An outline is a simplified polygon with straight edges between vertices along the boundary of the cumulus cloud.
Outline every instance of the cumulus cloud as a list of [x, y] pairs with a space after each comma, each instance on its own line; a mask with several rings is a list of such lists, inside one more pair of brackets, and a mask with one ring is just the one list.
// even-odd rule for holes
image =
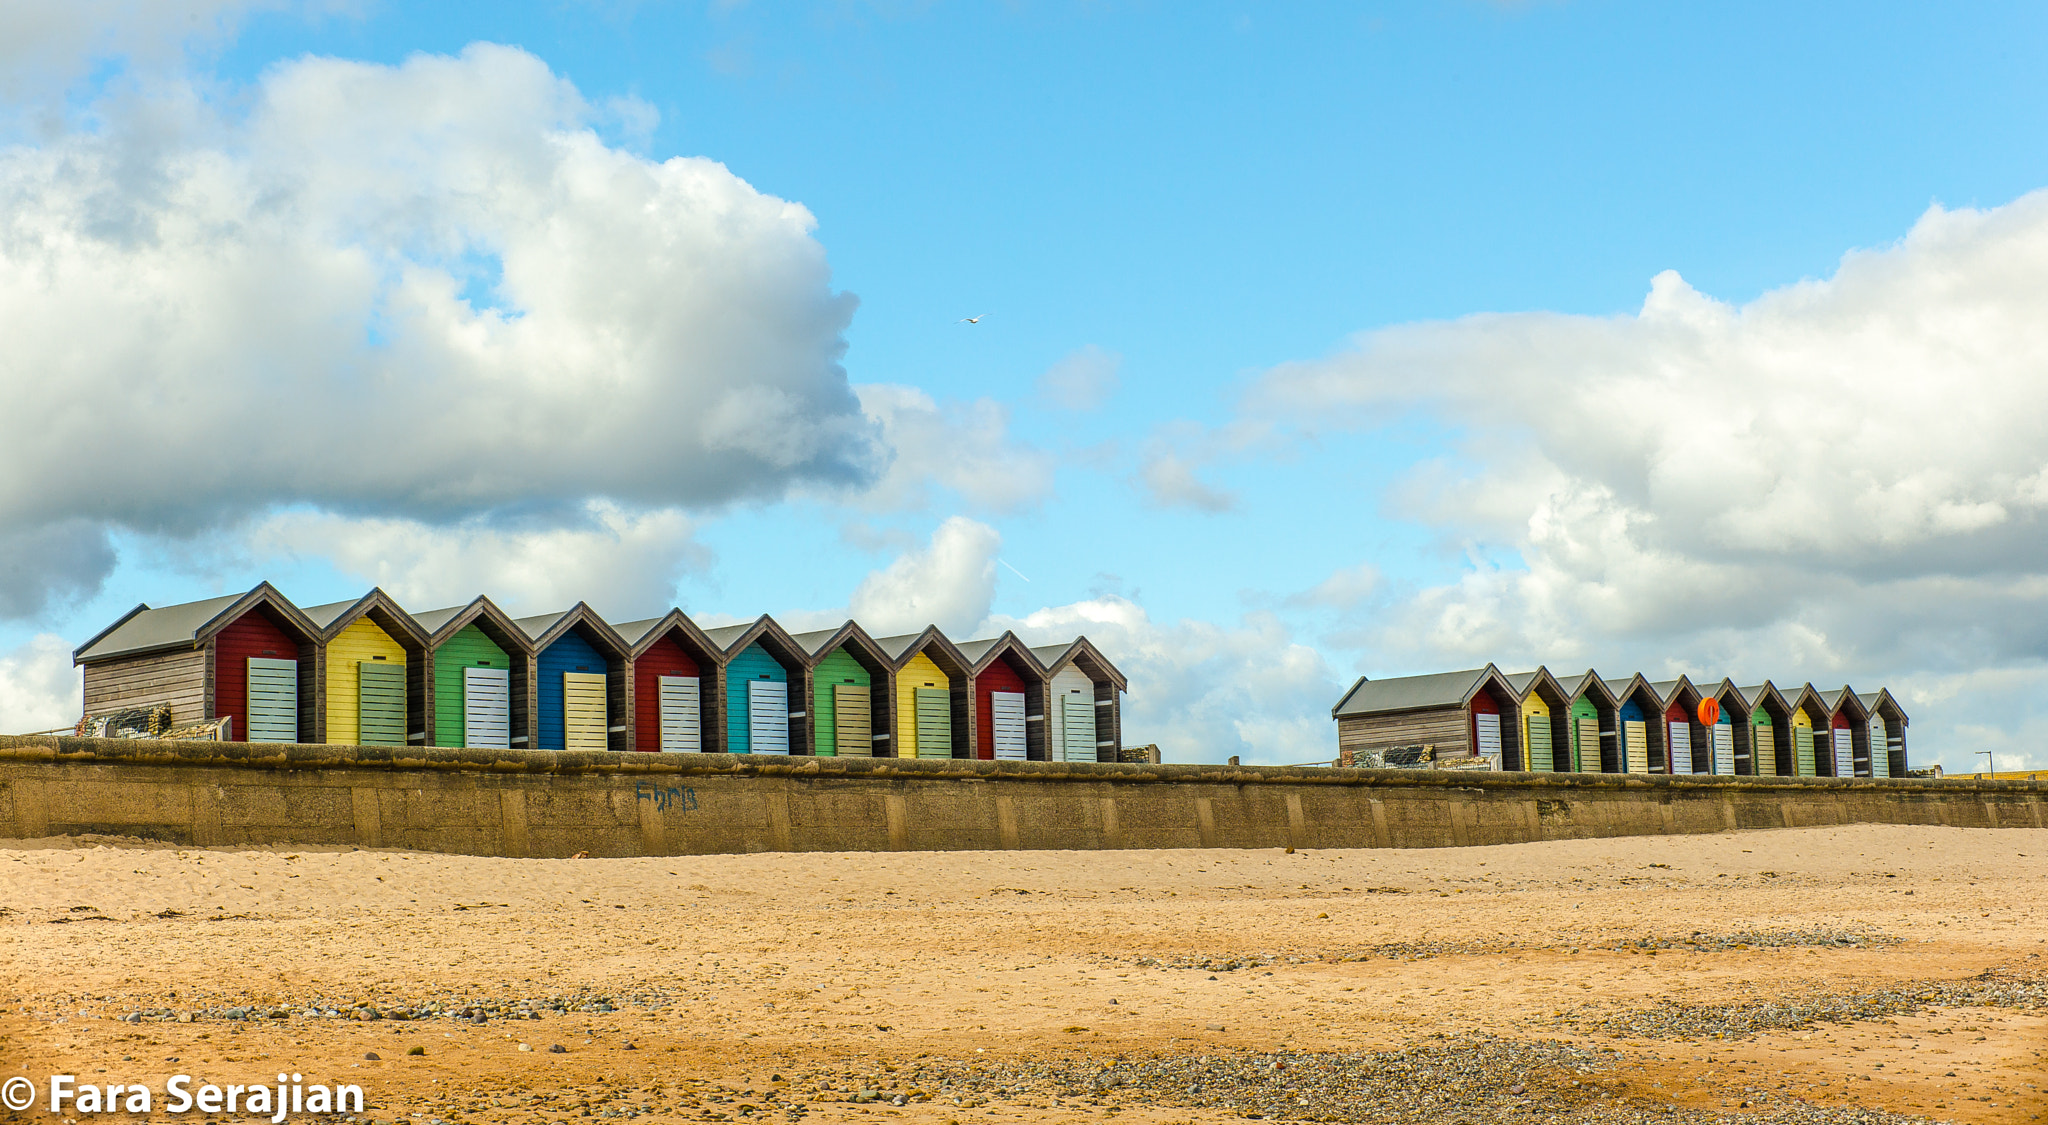
[[148, 67], [173, 63], [188, 49], [225, 41], [248, 14], [269, 10], [301, 9], [314, 12], [345, 10], [354, 5], [339, 2], [307, 3], [290, 0], [66, 0], [60, 3], [22, 2], [0, 4], [0, 96], [13, 98], [48, 94], [76, 80], [96, 60], [120, 57]]
[[988, 617], [995, 590], [997, 558], [1002, 538], [993, 527], [959, 516], [948, 518], [935, 530], [927, 546], [904, 553], [884, 569], [870, 573], [856, 588], [850, 602], [850, 615], [876, 636], [913, 632], [933, 623], [950, 636], [963, 639]]
[[1041, 401], [1055, 408], [1073, 411], [1088, 411], [1100, 408], [1118, 388], [1122, 356], [1093, 345], [1088, 345], [1065, 356], [1040, 376], [1037, 382], [1037, 393]]
[[1155, 447], [1147, 452], [1138, 471], [1138, 480], [1149, 503], [1162, 508], [1185, 507], [1212, 514], [1226, 512], [1234, 508], [1238, 499], [1235, 493], [1206, 484], [1196, 474], [1196, 465], [1183, 455], [1170, 449]]
[[1789, 285], [1739, 307], [1708, 297], [1666, 271], [1634, 315], [1499, 314], [1371, 331], [1338, 356], [1275, 368], [1254, 386], [1244, 407], [1252, 417], [1284, 419], [1307, 433], [1380, 427], [1418, 409], [1462, 431], [1457, 457], [1424, 465], [1388, 494], [1392, 511], [1435, 526], [1475, 560], [1458, 582], [1419, 591], [1389, 618], [1376, 643], [1390, 664], [1417, 667], [1488, 660], [1584, 667], [1640, 663], [1653, 671], [1861, 683], [2032, 664], [2048, 653], [2048, 395], [2048, 317], [2048, 193], [1989, 210], [1929, 209], [1897, 245], [1847, 254], [1832, 277]]
[[585, 600], [610, 620], [632, 620], [661, 613], [673, 604], [680, 573], [708, 565], [708, 552], [693, 540], [693, 521], [675, 509], [631, 513], [609, 502], [591, 501], [574, 520], [521, 527], [472, 522], [440, 527], [404, 519], [343, 517], [321, 512], [294, 511], [267, 517], [252, 529], [247, 541], [258, 556], [325, 558], [336, 568], [383, 589], [410, 609], [422, 610], [464, 604], [483, 593], [515, 615], [548, 612]]
[[25, 733], [70, 726], [80, 717], [82, 705], [82, 677], [71, 666], [69, 645], [60, 637], [42, 633], [0, 657], [0, 733]]
[[883, 477], [857, 494], [858, 503], [873, 510], [920, 509], [929, 504], [933, 488], [948, 489], [979, 509], [1011, 513], [1044, 500], [1052, 491], [1054, 466], [1051, 455], [1013, 440], [1008, 433], [1009, 409], [990, 399], [942, 404], [920, 388], [887, 384], [872, 384], [855, 387], [862, 408], [879, 429], [882, 442], [894, 455]]
[[[245, 113], [220, 114], [188, 86], [108, 99], [92, 128], [0, 151], [0, 392], [9, 407], [10, 456], [0, 470], [0, 527], [17, 537], [93, 525], [180, 536], [294, 505], [347, 515], [444, 526], [516, 511], [572, 510], [595, 496], [638, 511], [777, 497], [795, 485], [859, 486], [878, 477], [886, 456], [839, 363], [854, 298], [835, 291], [806, 209], [760, 193], [709, 159], [648, 160], [607, 146], [588, 126], [593, 110], [543, 63], [518, 49], [476, 44], [457, 57], [416, 56], [395, 67], [308, 58], [272, 68], [249, 94]], [[9, 592], [12, 607], [61, 592], [61, 582]]]
[[1185, 619], [1169, 623], [1154, 622], [1141, 606], [1125, 598], [1110, 596], [1036, 611], [1020, 619], [997, 617], [983, 627], [988, 634], [1009, 628], [1033, 645], [1064, 643], [1085, 634], [1123, 671], [1131, 683], [1123, 722], [1125, 745], [1158, 744], [1168, 762], [1220, 762], [1234, 755], [1249, 763], [1278, 764], [1326, 761], [1335, 756], [1334, 727], [1328, 712], [1340, 688], [1336, 677], [1316, 650], [1293, 639], [1287, 627], [1272, 614], [1251, 614], [1234, 626]]

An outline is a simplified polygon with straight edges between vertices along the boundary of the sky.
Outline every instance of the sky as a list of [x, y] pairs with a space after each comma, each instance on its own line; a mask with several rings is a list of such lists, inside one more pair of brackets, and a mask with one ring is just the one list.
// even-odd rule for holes
[[81, 706], [70, 650], [139, 601], [159, 606], [274, 583], [305, 606], [383, 588], [418, 611], [489, 595], [520, 614], [586, 601], [615, 621], [680, 607], [708, 625], [771, 615], [797, 629], [858, 618], [879, 636], [936, 624], [958, 639], [1014, 629], [1037, 644], [1089, 635], [1130, 677], [1124, 737], [1177, 761], [1314, 762], [1335, 755], [1329, 708], [1353, 680], [1478, 666], [1891, 690], [1910, 713], [1913, 764], [2048, 768], [2048, 208], [2048, 11], [2035, 4], [1674, 5], [1488, 0], [1342, 4], [561, 0], [401, 5], [383, 0], [0, 0], [0, 731], [68, 726]]

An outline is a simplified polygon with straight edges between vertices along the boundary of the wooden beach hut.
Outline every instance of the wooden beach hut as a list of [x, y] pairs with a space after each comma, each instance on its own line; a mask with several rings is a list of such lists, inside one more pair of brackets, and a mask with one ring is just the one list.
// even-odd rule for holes
[[1753, 773], [1750, 748], [1747, 704], [1742, 693], [1730, 679], [1725, 678], [1717, 684], [1702, 689], [1702, 695], [1715, 701], [1719, 713], [1716, 722], [1707, 728], [1712, 772], [1718, 776], [1747, 776]]
[[1006, 631], [997, 638], [965, 641], [955, 645], [967, 661], [975, 716], [974, 757], [985, 760], [1047, 760], [1047, 732], [1043, 702], [1047, 680], [1046, 671], [1029, 649], [1014, 633]]
[[970, 684], [966, 658], [934, 625], [920, 632], [876, 639], [879, 646], [891, 659], [895, 714], [893, 756], [924, 758], [969, 758], [972, 715]]
[[307, 607], [305, 614], [321, 631], [322, 692], [316, 738], [325, 743], [383, 746], [427, 744], [427, 632], [379, 588], [356, 600]]
[[217, 719], [228, 719], [223, 737], [235, 741], [293, 743], [312, 738], [317, 724], [319, 629], [267, 581], [244, 593], [157, 608], [139, 604], [73, 651], [74, 664], [82, 669], [84, 710], [89, 716], [134, 708], [168, 707], [168, 726], [184, 726]]
[[813, 753], [804, 694], [808, 656], [779, 624], [765, 614], [752, 622], [706, 630], [705, 635], [720, 649], [724, 660], [723, 695], [720, 704], [725, 726], [725, 752], [808, 755]]
[[1561, 682], [1569, 698], [1571, 770], [1581, 772], [1622, 772], [1619, 756], [1616, 726], [1617, 701], [1596, 670], [1590, 669], [1578, 676]]
[[426, 662], [429, 730], [432, 744], [445, 747], [526, 748], [530, 740], [531, 720], [525, 706], [529, 684], [531, 651], [529, 639], [508, 614], [482, 595], [468, 605], [415, 613], [413, 618], [428, 635], [429, 658]]
[[1827, 706], [1811, 683], [1806, 683], [1790, 699], [1792, 708], [1793, 776], [1800, 777], [1830, 776], [1826, 743], [1831, 729], [1831, 715]]
[[1881, 688], [1876, 693], [1859, 696], [1869, 717], [1869, 736], [1874, 777], [1907, 777], [1909, 768], [1906, 753], [1906, 729], [1909, 719], [1887, 689]]
[[1358, 762], [1375, 754], [1425, 752], [1434, 760], [1502, 754], [1514, 736], [1518, 709], [1515, 693], [1499, 670], [1490, 664], [1482, 668], [1375, 680], [1360, 676], [1331, 711], [1338, 726], [1340, 751]]
[[1685, 675], [1674, 680], [1654, 682], [1649, 686], [1659, 699], [1664, 733], [1665, 757], [1662, 772], [1673, 775], [1686, 775], [1711, 772], [1706, 731], [1697, 714], [1701, 694]]
[[1121, 747], [1121, 696], [1129, 687], [1124, 677], [1084, 635], [1066, 645], [1032, 647], [1031, 655], [1045, 671], [1045, 708], [1048, 754], [1053, 760], [1114, 762]]
[[585, 603], [579, 602], [567, 611], [518, 619], [516, 623], [529, 640], [533, 670], [529, 705], [535, 718], [535, 748], [544, 750], [625, 751], [629, 732], [626, 703], [630, 662], [625, 641]]
[[620, 624], [614, 630], [625, 643], [631, 666], [627, 712], [632, 716], [627, 749], [642, 752], [700, 753], [719, 745], [716, 710], [704, 706], [705, 698], [715, 698], [721, 662], [717, 646], [677, 607], [659, 617]]
[[858, 624], [850, 620], [837, 628], [793, 635], [793, 642], [807, 655], [810, 684], [810, 711], [813, 742], [816, 755], [858, 757], [888, 756], [891, 709], [891, 664], [886, 654]]
[[1571, 770], [1571, 727], [1569, 699], [1560, 683], [1542, 666], [1531, 672], [1508, 674], [1503, 677], [1515, 694], [1519, 716], [1519, 745], [1514, 763], [1503, 767], [1530, 772], [1557, 772]]
[[1761, 684], [1738, 689], [1748, 711], [1752, 766], [1755, 776], [1795, 776], [1797, 755], [1793, 731], [1791, 702], [1767, 679]]
[[1639, 672], [1630, 678], [1605, 682], [1617, 701], [1618, 748], [1622, 771], [1630, 773], [1664, 772], [1666, 734], [1663, 721], [1664, 706], [1661, 698], [1644, 677]]
[[1852, 687], [1846, 686], [1820, 694], [1829, 714], [1829, 733], [1828, 746], [1833, 777], [1872, 777], [1869, 717], [1866, 707]]

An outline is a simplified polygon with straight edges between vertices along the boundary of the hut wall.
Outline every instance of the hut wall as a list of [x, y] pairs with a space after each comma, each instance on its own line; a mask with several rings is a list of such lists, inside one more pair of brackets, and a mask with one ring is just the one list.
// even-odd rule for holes
[[[1095, 729], [1094, 684], [1078, 666], [1069, 663], [1050, 680], [1049, 705], [1047, 719], [1051, 760], [1059, 761], [1097, 761], [1095, 746], [1098, 737]], [[1088, 724], [1084, 730], [1079, 728], [1082, 723]], [[1070, 719], [1075, 728], [1070, 730]]]
[[1431, 745], [1445, 756], [1463, 755], [1469, 751], [1465, 709], [1460, 704], [1442, 707], [1387, 713], [1345, 716], [1338, 720], [1340, 751], [1353, 754], [1399, 746]]
[[[84, 710], [88, 714], [129, 708], [169, 704], [175, 725], [207, 719], [207, 653], [203, 647], [99, 662], [84, 666]], [[284, 650], [295, 657], [295, 647]], [[238, 722], [236, 736], [241, 735]]]
[[1569, 711], [1571, 728], [1569, 745], [1571, 758], [1569, 769], [1575, 772], [1601, 772], [1605, 769], [1601, 751], [1601, 717], [1599, 705], [1588, 696], [1582, 695], [1572, 701]]
[[751, 710], [748, 684], [753, 681], [779, 682], [787, 685], [789, 681], [788, 670], [758, 643], [754, 643], [732, 658], [728, 665], [726, 681], [726, 732], [727, 752], [741, 754], [752, 753]]
[[[974, 678], [977, 708], [975, 758], [992, 761], [995, 757], [996, 726], [993, 710], [992, 696], [999, 692], [1028, 697], [1026, 681], [1004, 660], [999, 658]], [[1013, 756], [1022, 758], [1026, 753], [1026, 748], [1020, 741]]]
[[[405, 745], [404, 703], [401, 697], [395, 742], [392, 731], [381, 716], [374, 719], [370, 730], [362, 729], [363, 699], [359, 692], [360, 666], [364, 664], [387, 664], [400, 670], [400, 691], [403, 695], [406, 650], [366, 616], [351, 622], [328, 643], [326, 657], [326, 742], [341, 744], [382, 745]], [[371, 701], [372, 713], [377, 710], [377, 701]]]
[[[813, 697], [811, 709], [815, 721], [816, 755], [837, 756], [841, 753], [858, 757], [873, 756], [872, 730], [873, 698], [871, 674], [842, 646], [819, 661], [813, 673]], [[863, 694], [867, 699], [867, 718], [855, 715], [856, 725], [849, 729], [854, 737], [842, 740], [839, 724], [839, 701], [850, 693], [855, 704]]]
[[466, 687], [465, 668], [480, 667], [510, 671], [512, 663], [505, 651], [472, 623], [456, 633], [434, 651], [432, 662], [434, 670], [432, 691], [435, 720], [434, 744], [445, 747], [461, 747], [467, 744]]
[[1522, 769], [1531, 772], [1552, 772], [1554, 768], [1554, 753], [1555, 743], [1551, 710], [1540, 694], [1532, 692], [1522, 705], [1522, 723], [1525, 733]]
[[1097, 762], [1118, 762], [1122, 745], [1121, 728], [1121, 711], [1119, 693], [1114, 683], [1107, 681], [1094, 681], [1096, 734], [1097, 738], [1096, 755]]
[[[928, 656], [920, 651], [896, 673], [896, 721], [894, 731], [895, 757], [948, 758], [953, 757], [953, 730], [952, 681]], [[920, 689], [926, 693], [920, 700]]]
[[571, 674], [591, 674], [609, 676], [610, 663], [592, 646], [579, 635], [571, 630], [538, 655], [536, 662], [538, 697], [537, 749], [562, 750], [568, 747], [568, 697], [565, 693], [565, 676]]
[[261, 659], [301, 660], [300, 643], [261, 613], [252, 611], [219, 630], [214, 637], [212, 709], [211, 718], [233, 717], [226, 737], [231, 740], [248, 740], [248, 660]]
[[671, 636], [664, 636], [652, 644], [633, 661], [635, 750], [658, 753], [662, 748], [662, 695], [660, 681], [662, 677], [686, 677], [699, 679], [699, 721], [701, 730], [703, 691], [698, 662]]

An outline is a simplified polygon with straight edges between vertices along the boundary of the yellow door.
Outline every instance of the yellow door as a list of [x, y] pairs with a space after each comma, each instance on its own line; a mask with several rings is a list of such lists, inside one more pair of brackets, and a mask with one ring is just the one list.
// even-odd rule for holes
[[566, 750], [603, 751], [608, 749], [606, 698], [606, 676], [600, 673], [564, 672], [564, 726]]

